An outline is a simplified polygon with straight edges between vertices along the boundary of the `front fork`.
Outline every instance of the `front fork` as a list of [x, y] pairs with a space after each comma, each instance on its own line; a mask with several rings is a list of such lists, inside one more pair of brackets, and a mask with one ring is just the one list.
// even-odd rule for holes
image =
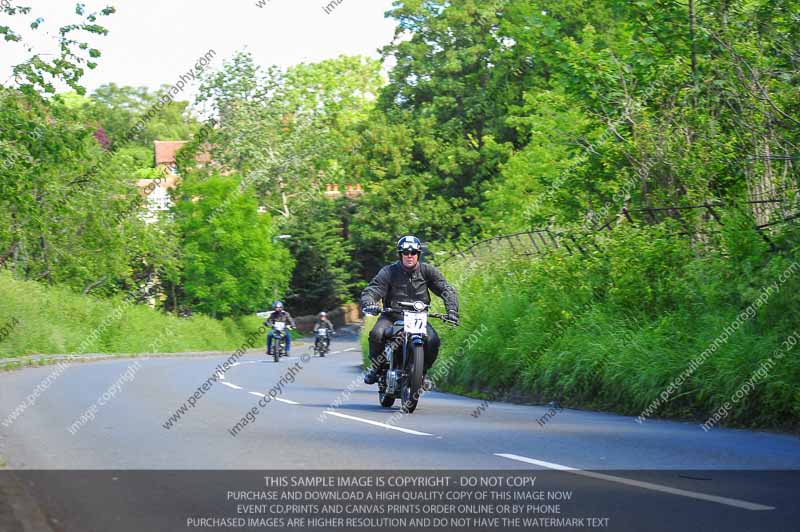
[[394, 359], [394, 351], [390, 345], [385, 346], [384, 352], [389, 368], [386, 374], [386, 393], [396, 394], [400, 391], [401, 385], [408, 376], [405, 369], [409, 367], [409, 357], [413, 355], [413, 350], [409, 348], [409, 345], [413, 346], [420, 345], [424, 346], [425, 339], [423, 335], [409, 335], [405, 334], [403, 339], [402, 358], [402, 364], [395, 368]]

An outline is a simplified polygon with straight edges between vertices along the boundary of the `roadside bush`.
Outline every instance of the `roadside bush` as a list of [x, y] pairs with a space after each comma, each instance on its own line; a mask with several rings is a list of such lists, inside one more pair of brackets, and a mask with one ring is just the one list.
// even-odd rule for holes
[[49, 287], [39, 283], [14, 280], [9, 274], [0, 271], [0, 325], [14, 320], [19, 323], [0, 343], [0, 358], [32, 354], [70, 354], [79, 350], [85, 339], [97, 332], [95, 340], [83, 346], [86, 353], [136, 353], [232, 350], [239, 346], [248, 333], [259, 328], [261, 320], [253, 315], [236, 320], [228, 318], [219, 322], [203, 315], [185, 319], [163, 314], [143, 305], [122, 305], [122, 298], [110, 300], [80, 296], [65, 287]]
[[[676, 235], [676, 228], [669, 224], [647, 227], [623, 226], [597, 240], [599, 251], [571, 255], [562, 250], [529, 259], [507, 258], [482, 268], [469, 268], [464, 263], [446, 267], [447, 278], [463, 278], [459, 291], [463, 326], [455, 330], [442, 329], [443, 345], [441, 357], [453, 357], [465, 338], [483, 324], [487, 328], [476, 343], [460, 356], [444, 385], [458, 391], [512, 390], [537, 402], [559, 401], [562, 405], [609, 410], [637, 416], [714, 343], [717, 347], [651, 415], [704, 420], [728, 399], [777, 351], [791, 334], [800, 331], [800, 253], [793, 227], [773, 239], [781, 249], [772, 252], [747, 217], [732, 211], [725, 215], [721, 233], [693, 239]], [[739, 426], [799, 429], [800, 423], [800, 348], [785, 354], [724, 421]], [[719, 339], [727, 327], [731, 331], [724, 342]]]

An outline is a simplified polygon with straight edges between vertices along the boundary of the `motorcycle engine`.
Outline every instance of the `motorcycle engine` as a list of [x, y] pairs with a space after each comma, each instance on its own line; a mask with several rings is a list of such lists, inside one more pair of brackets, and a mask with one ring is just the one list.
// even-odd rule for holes
[[392, 365], [392, 362], [393, 350], [391, 346], [386, 346], [384, 349], [384, 356], [389, 367], [393, 366]]
[[401, 370], [388, 370], [386, 377], [386, 393], [394, 394], [397, 391], [401, 374]]

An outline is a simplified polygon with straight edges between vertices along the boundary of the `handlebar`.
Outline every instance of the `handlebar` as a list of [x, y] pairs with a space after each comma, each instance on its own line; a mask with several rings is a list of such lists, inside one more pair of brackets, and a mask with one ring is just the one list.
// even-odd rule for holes
[[449, 316], [445, 314], [433, 313], [430, 313], [427, 315], [437, 318], [447, 323], [458, 327], [459, 323], [449, 318]]
[[[422, 311], [427, 313], [429, 317], [437, 318], [449, 324], [455, 325], [459, 325], [458, 322], [451, 320], [447, 314], [435, 313], [431, 312], [427, 312], [428, 305], [426, 305], [426, 309]], [[388, 307], [383, 307], [385, 308], [379, 309], [375, 308], [376, 313], [384, 314], [389, 313], [401, 313], [408, 309], [396, 309]], [[400, 302], [400, 305], [414, 306], [410, 303], [405, 304]], [[371, 309], [364, 309], [367, 310], [373, 310]]]

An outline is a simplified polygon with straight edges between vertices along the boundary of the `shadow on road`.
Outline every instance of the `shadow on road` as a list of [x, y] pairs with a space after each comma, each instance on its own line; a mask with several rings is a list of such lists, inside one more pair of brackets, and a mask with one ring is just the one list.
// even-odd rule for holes
[[[395, 407], [389, 408], [384, 408], [377, 404], [377, 399], [375, 399], [375, 404], [362, 404], [342, 405], [332, 409], [332, 411], [345, 413], [346, 411], [359, 412], [391, 413], [400, 410], [399, 405], [399, 401], [397, 402]], [[326, 409], [331, 408], [331, 404], [304, 404], [301, 406], [308, 407], [321, 408]]]

